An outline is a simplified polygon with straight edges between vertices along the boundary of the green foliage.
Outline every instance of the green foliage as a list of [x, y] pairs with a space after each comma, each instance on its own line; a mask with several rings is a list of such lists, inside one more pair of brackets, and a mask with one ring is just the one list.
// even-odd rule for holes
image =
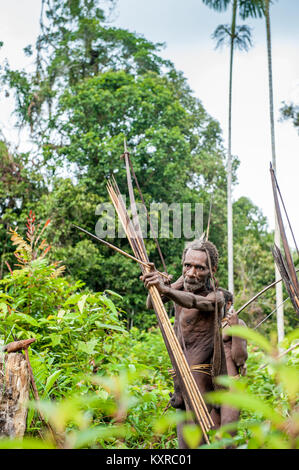
[[[37, 250], [40, 232], [51, 228], [50, 222], [40, 227], [32, 212], [27, 221], [27, 234], [25, 240], [13, 230], [11, 237], [15, 245], [19, 269], [15, 269], [1, 281], [3, 290], [0, 294], [1, 326], [0, 332], [2, 345], [13, 339], [37, 338], [28, 351], [41, 401], [28, 403], [27, 432], [24, 441], [0, 439], [0, 448], [177, 448], [175, 425], [188, 418], [185, 413], [166, 409], [173, 386], [168, 370], [171, 365], [160, 331], [154, 327], [147, 332], [134, 327], [127, 331], [112, 300], [123, 301], [116, 292], [97, 293], [85, 288], [83, 283], [65, 277], [53, 275], [59, 268], [50, 261], [47, 241], [42, 241], [42, 250]], [[298, 448], [298, 390], [298, 349], [294, 349], [279, 359], [274, 337], [269, 341], [259, 333], [249, 329], [235, 326], [227, 333], [245, 337], [249, 345], [248, 374], [237, 381], [225, 376], [221, 382], [230, 387], [230, 392], [215, 392], [206, 397], [214, 402], [227, 404], [243, 410], [234, 438], [229, 434], [237, 425], [231, 424], [216, 431], [210, 431], [211, 448], [234, 446], [240, 448]], [[186, 425], [183, 429], [184, 437], [192, 449], [200, 446], [201, 432], [197, 425]], [[298, 339], [298, 330], [288, 334], [281, 346], [289, 349]], [[39, 413], [51, 426], [54, 436], [47, 431]], [[41, 432], [43, 440], [38, 439]]]
[[[234, 439], [231, 439], [228, 433], [228, 429], [220, 428], [215, 435], [216, 445], [220, 447], [227, 444], [227, 439], [238, 448], [299, 449], [299, 426], [298, 403], [299, 390], [298, 369], [299, 362], [298, 349], [294, 349], [288, 356], [279, 356], [277, 348], [273, 342], [272, 344], [261, 335], [249, 328], [231, 327], [229, 334], [235, 334], [246, 339], [251, 346], [249, 350], [249, 357], [247, 362], [248, 370], [248, 377], [243, 377], [237, 381], [233, 378], [223, 377], [220, 382], [230, 388], [226, 391], [213, 392], [205, 396], [212, 403], [229, 405], [242, 411], [238, 432]], [[296, 337], [298, 343], [299, 329], [285, 338], [285, 345], [290, 346]]]
[[[219, 249], [220, 263], [217, 275], [221, 286], [227, 286], [226, 219], [226, 177], [224, 152], [219, 124], [207, 114], [200, 101], [194, 97], [183, 75], [175, 70], [172, 64], [159, 56], [160, 44], [153, 44], [140, 35], [107, 25], [107, 9], [100, 8], [98, 0], [42, 0], [41, 29], [35, 48], [29, 45], [23, 51], [37, 66], [33, 73], [11, 69], [8, 64], [2, 69], [1, 81], [6, 90], [15, 94], [16, 101], [15, 112], [20, 126], [29, 126], [36, 147], [31, 154], [13, 154], [5, 142], [0, 142], [0, 340], [1, 344], [17, 339], [37, 338], [28, 351], [41, 401], [29, 403], [26, 438], [22, 441], [0, 439], [0, 448], [177, 448], [174, 426], [187, 416], [166, 409], [173, 385], [168, 373], [170, 362], [153, 312], [145, 309], [146, 290], [139, 280], [139, 266], [89, 239], [72, 227], [74, 223], [94, 232], [97, 206], [107, 200], [106, 183], [108, 176], [114, 173], [122, 192], [126, 194], [126, 176], [120, 155], [125, 136], [147, 206], [154, 202], [203, 203], [203, 229], [207, 224], [210, 201], [213, 197], [210, 238]], [[237, 382], [222, 378], [232, 389], [210, 397], [216, 401], [233, 404], [242, 410], [239, 426], [233, 424], [209, 433], [213, 447], [220, 448], [231, 445], [241, 448], [298, 448], [298, 348], [278, 360], [274, 341], [248, 329], [247, 340], [258, 345], [249, 347], [248, 376]], [[235, 304], [237, 308], [274, 279], [273, 260], [270, 251], [272, 236], [259, 209], [245, 197], [234, 202], [234, 241], [236, 292]], [[170, 238], [159, 238], [169, 271], [176, 278], [180, 276], [184, 238], [174, 239], [172, 232]], [[253, 326], [274, 308], [274, 291], [269, 291], [242, 314], [247, 324]], [[263, 15], [264, 1], [237, 1], [241, 18]], [[289, 306], [286, 310], [288, 336], [282, 346], [288, 349], [297, 338], [293, 308]], [[201, 436], [198, 427], [189, 425], [182, 431], [191, 448], [198, 448]], [[153, 240], [146, 239], [149, 258], [160, 268], [160, 263]], [[204, 0], [206, 4], [220, 11], [232, 3], [225, 0]], [[45, 430], [38, 408], [57, 434], [54, 440]], [[126, 239], [118, 239], [113, 243], [130, 252]], [[290, 106], [285, 115], [295, 120], [297, 110]], [[233, 179], [235, 183], [238, 161], [236, 157], [233, 162]], [[37, 225], [33, 212], [27, 217], [29, 210], [38, 214], [43, 223]], [[7, 233], [10, 226], [15, 255]], [[113, 9], [115, 2], [107, 0], [106, 7]], [[52, 243], [52, 247], [44, 240], [45, 233]], [[270, 320], [264, 331], [271, 332]], [[230, 434], [235, 428], [238, 432], [233, 438]], [[45, 440], [37, 439], [41, 432]], [[26, 230], [26, 238], [19, 237]], [[248, 42], [248, 31], [243, 29]]]
[[284, 120], [291, 120], [295, 128], [299, 129], [299, 106], [293, 103], [286, 104], [288, 103], [283, 102], [283, 104], [281, 108], [280, 107], [281, 119]]
[[[28, 218], [26, 240], [13, 230], [12, 235], [18, 261], [23, 260], [23, 264], [14, 270], [1, 281], [3, 291], [0, 295], [0, 333], [1, 343], [34, 337], [36, 341], [28, 351], [37, 388], [41, 399], [39, 403], [31, 402], [27, 420], [27, 438], [22, 442], [1, 440], [0, 448], [40, 448], [63, 447], [68, 448], [95, 447], [129, 447], [147, 446], [160, 447], [162, 442], [167, 447], [175, 446], [175, 437], [172, 430], [160, 436], [154, 427], [158, 408], [162, 411], [167, 405], [171, 383], [166, 367], [170, 367], [169, 359], [159, 332], [155, 330], [148, 335], [134, 328], [128, 333], [112, 300], [121, 298], [116, 292], [96, 293], [84, 288], [84, 283], [63, 277], [63, 271], [49, 260], [49, 246], [44, 240], [42, 254], [47, 250], [43, 259], [36, 248], [40, 232], [50, 227], [50, 222], [40, 230], [32, 212]], [[55, 440], [42, 431], [43, 424], [35, 410], [40, 410], [55, 431]], [[46, 441], [33, 440], [41, 430]]]
[[[25, 54], [35, 57], [36, 70], [32, 73], [15, 70], [6, 65], [2, 74], [2, 80], [4, 84], [14, 91], [16, 98], [16, 114], [21, 125], [29, 125], [34, 138], [40, 143], [43, 141], [44, 133], [48, 131], [49, 122], [55, 121], [57, 101], [66, 87], [74, 85], [87, 77], [95, 76], [111, 69], [124, 69], [128, 72], [137, 73], [143, 73], [150, 70], [156, 72], [163, 66], [171, 66], [170, 62], [163, 59], [157, 55], [157, 51], [161, 48], [162, 44], [153, 44], [141, 36], [122, 29], [111, 27], [107, 24], [106, 13], [99, 5], [99, 0], [73, 0], [69, 1], [53, 0], [42, 0], [40, 20], [41, 30], [36, 42], [35, 49], [30, 45], [25, 48]], [[108, 5], [114, 6], [114, 0], [106, 0]]]

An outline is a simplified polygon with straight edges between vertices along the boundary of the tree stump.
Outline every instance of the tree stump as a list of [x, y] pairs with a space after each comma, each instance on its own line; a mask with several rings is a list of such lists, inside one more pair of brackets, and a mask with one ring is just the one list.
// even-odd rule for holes
[[28, 367], [25, 357], [22, 353], [9, 353], [4, 355], [0, 353], [0, 437], [23, 438], [26, 427], [27, 409], [25, 405], [29, 398], [30, 383], [30, 379]]

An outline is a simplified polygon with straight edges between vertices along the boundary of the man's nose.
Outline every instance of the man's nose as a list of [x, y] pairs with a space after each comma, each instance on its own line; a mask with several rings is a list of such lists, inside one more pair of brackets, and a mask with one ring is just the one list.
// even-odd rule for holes
[[188, 276], [191, 277], [195, 277], [196, 273], [196, 270], [194, 266], [192, 266], [188, 271]]

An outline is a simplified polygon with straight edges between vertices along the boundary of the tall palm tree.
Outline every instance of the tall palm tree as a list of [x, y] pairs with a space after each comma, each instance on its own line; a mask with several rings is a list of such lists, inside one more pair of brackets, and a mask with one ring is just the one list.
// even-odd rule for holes
[[[265, 17], [267, 49], [268, 73], [269, 101], [270, 124], [271, 142], [272, 164], [273, 168], [276, 174], [276, 159], [275, 136], [274, 114], [273, 95], [273, 85], [272, 62], [271, 30], [270, 19], [270, 5], [273, 0], [251, 0], [248, 4], [248, 9], [243, 11], [241, 15], [243, 19], [250, 17]], [[276, 286], [276, 298], [277, 320], [278, 343], [284, 338], [284, 319], [283, 298], [282, 283], [278, 283]], [[274, 243], [280, 248], [280, 234], [276, 214], [275, 212], [275, 222]], [[276, 265], [275, 266], [275, 276], [276, 280], [280, 279], [280, 274]]]
[[[272, 53], [271, 38], [270, 15], [270, 0], [264, 0], [264, 12], [266, 24], [267, 47], [268, 67], [269, 95], [270, 124], [271, 134], [272, 165], [276, 174], [276, 160], [275, 137], [274, 115], [273, 94]], [[277, 320], [278, 342], [282, 341], [284, 337], [284, 312], [282, 303], [283, 301], [282, 282], [276, 285], [276, 298], [277, 316]], [[275, 225], [274, 242], [279, 248], [280, 244], [280, 233], [277, 218], [275, 212]], [[280, 277], [280, 272], [275, 264], [275, 277], [277, 281]]]
[[227, 213], [228, 251], [228, 289], [234, 294], [233, 261], [233, 221], [232, 198], [232, 157], [231, 152], [232, 130], [232, 86], [234, 50], [236, 47], [240, 50], [247, 50], [251, 44], [251, 37], [250, 28], [245, 25], [239, 26], [236, 25], [238, 7], [243, 9], [244, 0], [203, 0], [203, 3], [217, 11], [223, 11], [227, 9], [230, 4], [232, 4], [232, 19], [230, 25], [219, 25], [216, 29], [212, 36], [217, 42], [216, 49], [227, 42], [230, 47], [229, 87], [228, 122], [228, 141], [227, 164]]

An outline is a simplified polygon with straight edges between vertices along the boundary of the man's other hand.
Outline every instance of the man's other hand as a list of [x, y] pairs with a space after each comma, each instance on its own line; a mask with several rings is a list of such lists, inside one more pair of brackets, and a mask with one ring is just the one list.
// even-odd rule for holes
[[230, 311], [227, 313], [226, 318], [227, 321], [229, 326], [238, 325], [238, 316], [233, 308], [233, 306]]

